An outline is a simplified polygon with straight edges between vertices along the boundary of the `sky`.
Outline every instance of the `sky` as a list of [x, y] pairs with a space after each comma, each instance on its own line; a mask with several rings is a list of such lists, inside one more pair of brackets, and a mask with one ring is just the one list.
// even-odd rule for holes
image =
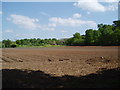
[[78, 32], [82, 35], [86, 33], [84, 32], [88, 29], [96, 29], [97, 31], [97, 24], [102, 24], [100, 23], [107, 24], [112, 24], [113, 21], [118, 20], [118, 2], [115, 1], [117, 0], [104, 0], [104, 2], [100, 2], [97, 0], [88, 0], [88, 2], [82, 1], [84, 0], [78, 0], [80, 1], [72, 2], [3, 2], [0, 5], [1, 6], [2, 5], [2, 9], [0, 9], [0, 16], [2, 16], [1, 20], [2, 19], [2, 33], [2, 38], [0, 38], [1, 39], [7, 39], [14, 40], [28, 38], [39, 38], [43, 39], [48, 38], [58, 38], [56, 39], [68, 38], [72, 37], [74, 33]]

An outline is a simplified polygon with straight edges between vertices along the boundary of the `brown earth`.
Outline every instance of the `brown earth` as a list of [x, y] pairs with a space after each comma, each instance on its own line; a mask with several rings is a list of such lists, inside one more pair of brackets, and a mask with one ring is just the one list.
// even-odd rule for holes
[[[104, 46], [106, 47], [98, 46], [84, 46], [80, 47], [76, 46], [77, 47], [60, 47], [40, 48], [24, 48], [2, 49], [2, 58], [1, 56], [2, 61], [3, 79], [3, 87], [15, 87], [14, 84], [13, 86], [9, 84], [10, 85], [5, 84], [7, 83], [6, 79], [7, 80], [14, 83], [12, 80], [8, 80], [8, 76], [9, 78], [9, 79], [14, 77], [19, 74], [20, 75], [22, 75], [21, 82], [26, 80], [25, 78], [23, 79], [22, 79], [24, 76], [25, 74], [25, 77], [31, 79], [30, 77], [34, 78], [28, 82], [31, 84], [28, 84], [25, 86], [23, 84], [19, 83], [21, 85], [15, 86], [17, 87], [28, 87], [28, 86], [32, 88], [38, 87], [79, 87], [80, 85], [72, 84], [73, 86], [70, 86], [71, 84], [67, 85], [69, 81], [68, 79], [72, 80], [74, 83], [74, 80], [78, 80], [75, 78], [80, 77], [82, 77], [82, 82], [84, 82], [83, 78], [88, 75], [95, 74], [94, 78], [95, 76], [96, 78], [97, 73], [101, 72], [105, 70], [111, 70], [115, 69], [119, 67], [118, 48], [117, 46], [108, 46], [110, 47]], [[38, 73], [39, 71], [39, 75], [43, 75], [42, 71], [43, 72], [48, 74], [43, 74], [48, 78], [52, 78], [51, 80], [47, 79], [48, 81], [49, 82], [45, 82], [43, 78], [43, 80], [42, 82], [36, 81], [32, 84], [33, 79], [38, 79], [37, 77], [41, 78], [42, 77], [37, 76], [36, 75], [35, 73]], [[82, 85], [81, 83], [81, 88], [82, 87], [100, 87], [99, 85], [94, 86], [96, 85], [90, 86], [87, 84]], [[107, 86], [104, 85], [102, 86], [101, 87], [112, 87], [108, 84]], [[62, 82], [66, 80], [67, 80], [65, 85], [64, 86]], [[38, 84], [35, 84], [35, 82], [37, 83], [38, 82], [41, 83], [42, 83], [41, 86]], [[54, 83], [54, 84], [50, 82], [52, 80], [56, 80]], [[35, 77], [34, 76], [30, 76], [34, 71]], [[111, 83], [111, 85], [116, 86], [116, 82], [115, 84]], [[43, 85], [43, 82], [46, 84], [48, 83], [48, 85], [46, 86], [47, 85]], [[9, 76], [10, 72], [13, 75], [11, 76]], [[53, 78], [57, 77], [57, 79], [55, 79]], [[113, 72], [112, 73], [110, 72], [109, 74], [112, 74]], [[55, 85], [55, 83], [57, 84], [59, 85]], [[58, 83], [62, 83], [62, 85], [60, 84]], [[111, 78], [110, 76], [109, 80]], [[90, 81], [89, 85], [91, 83]], [[64, 78], [59, 78], [62, 77]]]

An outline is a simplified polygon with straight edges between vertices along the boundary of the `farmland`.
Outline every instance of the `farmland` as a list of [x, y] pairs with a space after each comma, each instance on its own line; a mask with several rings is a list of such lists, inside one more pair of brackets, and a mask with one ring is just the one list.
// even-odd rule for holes
[[[3, 79], [3, 87], [29, 87], [33, 88], [38, 87], [64, 87], [117, 87], [116, 79], [118, 75], [118, 73], [110, 72], [106, 74], [107, 76], [104, 77], [104, 74], [101, 78], [104, 80], [105, 77], [109, 77], [107, 78], [106, 78], [108, 85], [107, 84], [103, 84], [103, 86], [99, 86], [101, 82], [100, 81], [98, 86], [97, 84], [99, 83], [92, 83], [94, 84], [89, 86], [90, 81], [89, 84], [85, 83], [82, 84], [84, 85], [80, 85], [82, 81], [77, 80], [80, 82], [74, 82], [75, 86], [71, 86], [71, 83], [66, 81], [70, 78], [70, 80], [74, 79], [72, 77], [76, 78], [79, 77], [81, 78], [91, 74], [95, 74], [94, 78], [95, 77], [100, 74], [97, 72], [101, 72], [105, 70], [111, 70], [116, 71], [113, 69], [117, 69], [119, 67], [118, 48], [117, 46], [69, 46], [67, 47], [55, 47], [35, 48], [6, 48], [2, 49], [2, 59]], [[49, 80], [47, 81], [49, 82], [39, 79], [44, 77], [40, 75], [48, 76], [49, 78], [44, 80]], [[110, 79], [109, 75], [115, 75], [111, 77], [113, 77], [113, 81], [112, 83], [108, 83], [111, 79]], [[61, 81], [61, 79], [65, 79], [65, 83], [63, 83], [64, 80]], [[16, 84], [16, 86], [12, 86], [12, 84]], [[7, 81], [10, 82], [14, 82], [12, 83], [7, 83]], [[33, 82], [35, 84], [32, 84], [32, 80]], [[15, 80], [12, 78], [15, 77]], [[34, 72], [33, 76], [32, 72]], [[53, 80], [52, 84], [51, 80]], [[16, 76], [18, 75], [19, 77]], [[115, 81], [114, 79], [115, 76]], [[26, 84], [25, 86], [23, 85]]]

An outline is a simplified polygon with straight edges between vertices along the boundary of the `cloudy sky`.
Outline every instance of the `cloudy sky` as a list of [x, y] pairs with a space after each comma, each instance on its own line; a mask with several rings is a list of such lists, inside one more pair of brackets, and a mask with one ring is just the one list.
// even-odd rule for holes
[[84, 34], [86, 29], [97, 29], [97, 24], [103, 23], [104, 24], [112, 24], [113, 21], [118, 19], [118, 6], [117, 2], [112, 2], [117, 0], [104, 0], [104, 2], [98, 2], [98, 0], [87, 0], [88, 2], [81, 0], [80, 0], [76, 2], [2, 2], [2, 11], [0, 8], [0, 16], [2, 16], [2, 38], [5, 39], [9, 39], [13, 40], [25, 38], [43, 38], [41, 39], [48, 38], [58, 38], [56, 39], [67, 38], [72, 37], [72, 35], [76, 32], [80, 32], [78, 33]]

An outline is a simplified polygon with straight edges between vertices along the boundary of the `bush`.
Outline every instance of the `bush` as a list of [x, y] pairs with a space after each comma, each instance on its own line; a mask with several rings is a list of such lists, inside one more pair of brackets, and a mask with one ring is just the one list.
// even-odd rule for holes
[[14, 44], [10, 46], [12, 47], [13, 48], [17, 47], [18, 46]]

